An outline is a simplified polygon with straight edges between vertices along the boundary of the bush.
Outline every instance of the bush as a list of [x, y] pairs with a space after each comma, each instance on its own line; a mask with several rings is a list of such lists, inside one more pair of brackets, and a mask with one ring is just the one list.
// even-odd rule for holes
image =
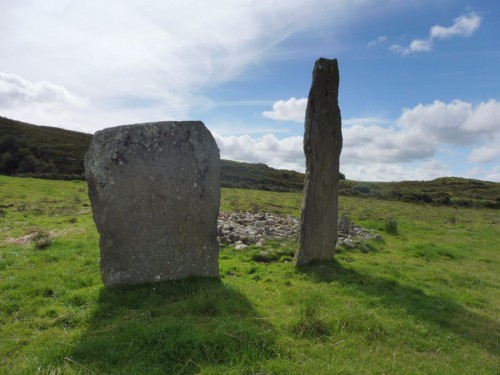
[[41, 229], [36, 229], [34, 233], [32, 238], [32, 242], [35, 244], [35, 248], [40, 250], [48, 248], [51, 245], [52, 241], [52, 237], [48, 231]]
[[397, 235], [398, 233], [398, 224], [396, 220], [392, 218], [388, 219], [387, 219], [385, 223], [385, 230], [388, 234]]
[[371, 189], [369, 186], [365, 185], [355, 185], [352, 189], [356, 192], [357, 192], [361, 193], [366, 194], [370, 193]]

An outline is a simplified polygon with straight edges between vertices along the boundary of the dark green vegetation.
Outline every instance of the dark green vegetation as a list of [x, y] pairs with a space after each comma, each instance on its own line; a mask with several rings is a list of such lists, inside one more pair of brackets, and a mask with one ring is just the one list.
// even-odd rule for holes
[[[264, 247], [237, 251], [230, 247], [222, 248], [220, 254], [220, 280], [189, 280], [107, 291], [99, 280], [98, 237], [92, 220], [84, 181], [56, 181], [0, 176], [0, 374], [353, 374], [499, 374], [500, 259], [498, 241], [500, 234], [500, 216], [498, 210], [409, 204], [402, 202], [340, 197], [340, 209], [358, 224], [383, 234], [386, 242], [369, 242], [358, 249], [340, 249], [334, 262], [316, 264], [297, 270], [291, 261], [295, 248], [295, 243], [268, 242]], [[222, 189], [222, 209], [252, 210], [257, 204], [261, 211], [298, 215], [301, 198], [300, 193], [280, 193], [250, 190]], [[388, 219], [397, 223], [397, 235], [385, 232]], [[50, 236], [50, 244], [37, 247], [37, 232], [40, 240]]]
[[83, 179], [83, 157], [88, 148], [93, 135], [50, 127], [33, 125], [0, 117], [0, 173], [11, 175], [15, 174], [58, 179]]
[[237, 162], [228, 160], [222, 160], [221, 167], [221, 183], [222, 187], [251, 189], [286, 192], [298, 191], [302, 191], [304, 180], [304, 174], [295, 171], [281, 170], [271, 168], [264, 164], [257, 164]]
[[[83, 158], [91, 140], [92, 135], [48, 127], [36, 126], [0, 117], [0, 174], [30, 177], [41, 177], [53, 179], [83, 179]], [[378, 182], [361, 182], [346, 180], [344, 175], [340, 173], [340, 195], [387, 200], [401, 201], [411, 203], [463, 207], [475, 207], [500, 208], [500, 184], [491, 182], [458, 178], [440, 178], [432, 181]], [[221, 173], [221, 183], [223, 187], [253, 189], [283, 192], [300, 192], [303, 188], [304, 175], [295, 171], [279, 170], [260, 164], [244, 163], [226, 160], [222, 160]]]
[[[33, 125], [0, 117], [0, 174], [53, 179], [84, 179], [83, 159], [92, 139], [92, 135], [58, 128]], [[295, 171], [279, 170], [271, 168], [264, 164], [253, 164], [222, 160], [221, 165], [221, 181], [223, 187], [249, 188], [273, 191], [301, 191], [303, 187], [304, 175]]]
[[460, 207], [483, 207], [496, 209], [500, 209], [500, 183], [452, 177], [444, 177], [429, 181], [376, 182], [341, 181], [339, 195], [388, 200], [395, 200], [410, 203]]

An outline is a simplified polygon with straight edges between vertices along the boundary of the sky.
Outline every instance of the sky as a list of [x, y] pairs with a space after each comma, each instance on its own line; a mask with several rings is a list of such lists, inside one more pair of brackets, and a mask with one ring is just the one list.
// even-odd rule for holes
[[431, 180], [438, 177], [453, 176], [500, 182], [500, 1], [496, 0], [186, 0], [85, 0], [0, 0], [0, 116], [35, 124], [53, 126], [90, 133], [112, 126], [158, 121], [201, 120], [214, 135], [223, 158], [247, 162], [260, 162], [276, 168], [305, 171], [303, 146], [304, 118], [315, 59], [321, 57], [338, 59], [340, 75], [339, 104], [342, 115], [343, 146], [339, 169], [351, 180], [372, 181]]

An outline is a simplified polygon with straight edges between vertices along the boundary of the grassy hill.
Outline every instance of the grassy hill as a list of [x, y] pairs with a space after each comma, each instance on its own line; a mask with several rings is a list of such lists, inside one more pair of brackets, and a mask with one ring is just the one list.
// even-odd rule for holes
[[[32, 125], [0, 117], [0, 173], [10, 175], [20, 175], [30, 177], [42, 177], [54, 179], [83, 179], [83, 159], [93, 135], [49, 127]], [[427, 204], [461, 207], [484, 207], [500, 209], [500, 183], [449, 177], [429, 181], [377, 182], [363, 182], [348, 180], [341, 174], [339, 195], [398, 201], [410, 203]], [[221, 187], [241, 188], [285, 192], [300, 192], [303, 188], [304, 175], [298, 172], [271, 168], [264, 164], [245, 163], [227, 160], [221, 160]]]
[[[99, 275], [99, 238], [93, 223], [84, 181], [57, 181], [0, 176], [0, 374], [290, 374], [387, 374], [408, 375], [499, 374], [499, 359], [500, 254], [498, 250], [500, 219], [498, 210], [437, 206], [345, 196], [339, 198], [340, 209], [358, 224], [383, 235], [385, 241], [370, 241], [353, 249], [340, 248], [335, 260], [296, 269], [290, 261], [297, 245], [292, 242], [268, 242], [262, 247], [251, 246], [240, 252], [229, 246], [220, 248], [220, 278], [216, 280], [196, 279], [119, 289], [105, 289]], [[237, 201], [239, 209], [250, 210], [257, 205], [263, 210], [296, 216], [300, 213], [301, 194], [222, 188], [221, 210], [231, 210]], [[398, 223], [398, 234], [388, 233], [385, 223], [389, 217]]]
[[88, 148], [93, 135], [51, 127], [33, 125], [0, 117], [0, 173], [12, 175], [17, 174], [38, 175], [42, 177], [65, 179], [83, 178], [83, 157]]
[[409, 203], [438, 205], [460, 207], [485, 207], [489, 208], [500, 209], [500, 183], [453, 177], [443, 177], [428, 181], [377, 182], [341, 181], [339, 195], [388, 200], [402, 201]]
[[[92, 135], [58, 128], [33, 125], [0, 117], [0, 173], [11, 175], [22, 175], [26, 177], [43, 177], [51, 179], [82, 179], [84, 174], [83, 159], [92, 139]], [[264, 164], [243, 163], [229, 160], [221, 160], [221, 185], [225, 187], [248, 188], [277, 191], [302, 191], [304, 175], [295, 171], [279, 170], [271, 168]]]

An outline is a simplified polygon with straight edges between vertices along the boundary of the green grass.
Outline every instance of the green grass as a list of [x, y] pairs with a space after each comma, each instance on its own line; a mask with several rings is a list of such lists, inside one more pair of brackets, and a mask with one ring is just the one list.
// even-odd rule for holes
[[[366, 243], [366, 248], [340, 249], [334, 261], [296, 269], [291, 261], [295, 243], [270, 241], [262, 248], [249, 247], [245, 252], [223, 247], [220, 253], [220, 280], [193, 279], [124, 289], [105, 289], [100, 280], [98, 238], [92, 219], [84, 182], [67, 182], [0, 177], [0, 374], [363, 374], [499, 374], [500, 300], [499, 254], [500, 216], [499, 210], [441, 207], [340, 196], [340, 207], [358, 224], [381, 233], [386, 241]], [[222, 189], [222, 210], [251, 210], [257, 205], [261, 211], [298, 215], [301, 202], [301, 194], [229, 189]], [[51, 236], [49, 247], [39, 249], [33, 241], [21, 242], [36, 229]], [[397, 235], [385, 232], [388, 219], [397, 222]]]

